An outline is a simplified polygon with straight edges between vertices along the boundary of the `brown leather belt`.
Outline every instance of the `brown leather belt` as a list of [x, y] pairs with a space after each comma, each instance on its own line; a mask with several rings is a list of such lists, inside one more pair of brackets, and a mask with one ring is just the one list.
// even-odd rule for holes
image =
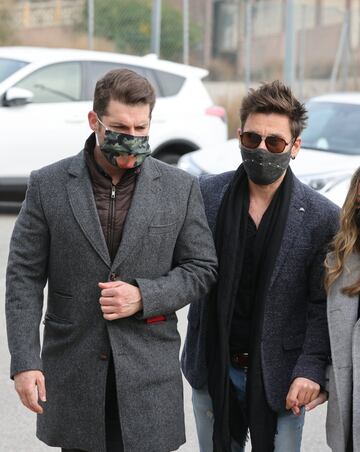
[[245, 368], [247, 369], [249, 365], [249, 357], [248, 353], [236, 352], [234, 352], [230, 354], [230, 361], [232, 366], [236, 368]]

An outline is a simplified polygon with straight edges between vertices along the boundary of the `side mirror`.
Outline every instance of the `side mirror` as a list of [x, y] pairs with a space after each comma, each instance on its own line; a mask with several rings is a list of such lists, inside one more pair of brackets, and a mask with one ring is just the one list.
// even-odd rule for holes
[[32, 102], [33, 97], [33, 93], [30, 91], [26, 89], [14, 87], [10, 87], [5, 93], [3, 99], [3, 105], [8, 107], [15, 106], [20, 106], [25, 105]]

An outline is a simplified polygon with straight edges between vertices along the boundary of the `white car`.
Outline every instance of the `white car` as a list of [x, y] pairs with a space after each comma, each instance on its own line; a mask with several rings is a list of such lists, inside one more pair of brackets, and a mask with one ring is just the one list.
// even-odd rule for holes
[[[308, 125], [302, 134], [302, 147], [296, 159], [290, 163], [294, 172], [301, 180], [330, 198], [339, 205], [343, 203], [352, 173], [360, 166], [360, 93], [337, 93], [315, 97], [307, 103], [309, 116]], [[208, 174], [216, 174], [236, 169], [241, 162], [241, 156], [238, 139], [231, 139], [222, 144], [199, 150], [188, 154], [180, 159], [178, 163], [179, 167], [195, 175]]]
[[342, 207], [344, 203], [347, 194], [350, 187], [351, 175], [348, 175], [343, 178], [339, 180], [330, 188], [326, 190], [320, 190], [321, 194], [322, 193], [329, 199], [340, 207]]
[[92, 109], [92, 99], [96, 81], [111, 69], [124, 67], [132, 69], [148, 78], [157, 92], [157, 101], [153, 112], [150, 133], [150, 143], [154, 156], [170, 163], [175, 163], [179, 156], [196, 149], [227, 140], [227, 128], [225, 110], [214, 105], [202, 82], [208, 71], [202, 69], [157, 59], [154, 55], [140, 57], [111, 53], [81, 50], [20, 47], [0, 47], [0, 126], [1, 130], [0, 165], [0, 201], [22, 200], [28, 177], [31, 171], [62, 158], [77, 154], [82, 148], [90, 131], [87, 120], [87, 112]]

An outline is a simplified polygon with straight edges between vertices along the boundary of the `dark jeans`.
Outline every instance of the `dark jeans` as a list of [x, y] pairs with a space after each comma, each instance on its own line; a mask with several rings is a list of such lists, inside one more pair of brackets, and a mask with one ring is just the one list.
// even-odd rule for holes
[[[109, 362], [109, 366], [107, 378], [106, 397], [105, 415], [106, 437], [106, 452], [124, 452], [118, 409], [116, 387], [115, 371], [114, 368], [113, 358], [111, 357]], [[86, 452], [79, 449], [62, 449], [62, 452]]]

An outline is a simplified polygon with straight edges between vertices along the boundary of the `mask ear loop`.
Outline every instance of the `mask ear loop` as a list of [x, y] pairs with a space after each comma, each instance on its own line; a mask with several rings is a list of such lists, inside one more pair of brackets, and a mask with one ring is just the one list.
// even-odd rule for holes
[[[97, 118], [97, 122], [104, 127], [105, 131], [107, 131], [108, 130], [106, 126], [102, 122], [99, 118], [98, 114], [96, 113]], [[99, 138], [97, 133], [96, 130], [94, 130], [96, 139], [96, 145], [99, 146], [100, 146]]]
[[94, 131], [96, 140], [96, 144], [99, 148], [100, 145], [98, 136], [96, 131]]
[[[296, 137], [293, 141], [291, 148], [291, 150], [294, 145], [296, 141]], [[294, 160], [295, 160], [296, 156], [295, 156], [291, 154], [291, 159]]]

